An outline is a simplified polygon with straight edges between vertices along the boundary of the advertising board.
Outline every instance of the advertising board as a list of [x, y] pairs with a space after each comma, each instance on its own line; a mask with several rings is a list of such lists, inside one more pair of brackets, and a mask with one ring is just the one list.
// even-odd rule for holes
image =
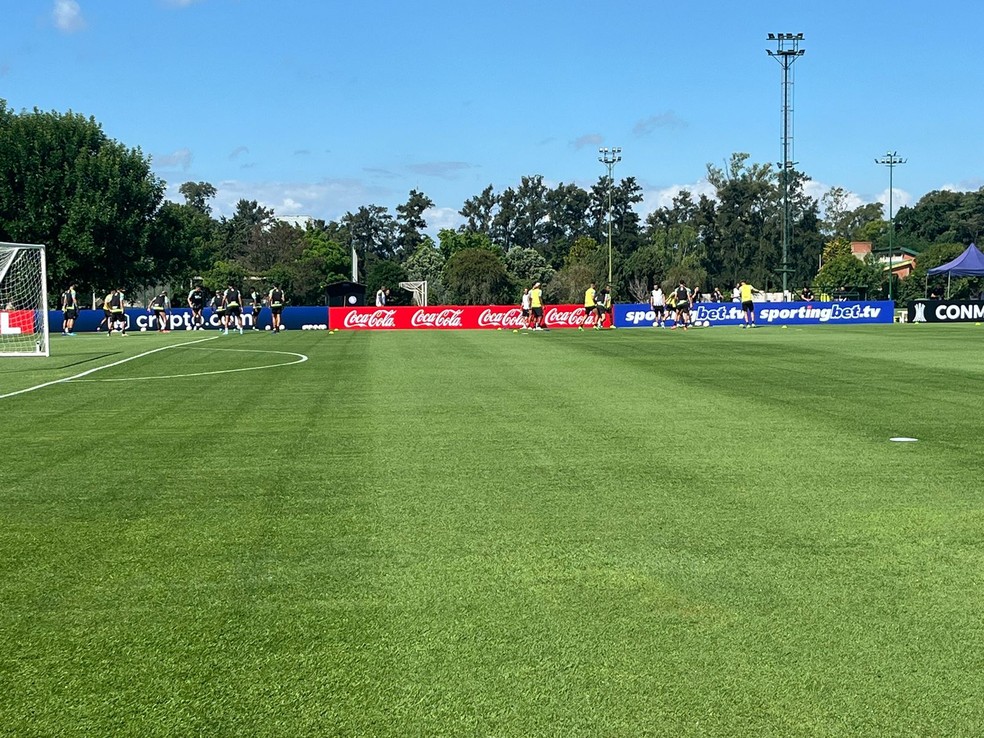
[[[518, 329], [524, 325], [521, 309], [515, 306], [465, 306], [403, 307], [390, 306], [386, 307], [329, 307], [329, 326], [333, 329], [381, 330], [390, 329]], [[578, 305], [558, 305], [544, 307], [544, 326], [549, 329], [578, 327], [583, 316], [583, 307]], [[584, 325], [589, 327], [594, 325], [594, 315]]]
[[[311, 329], [327, 329], [327, 307], [285, 307], [282, 314], [282, 326], [290, 330]], [[159, 326], [155, 315], [142, 308], [126, 308], [125, 314], [128, 331], [157, 330]], [[96, 332], [103, 319], [103, 310], [81, 310], [75, 324], [75, 332]], [[188, 330], [192, 327], [192, 311], [188, 308], [171, 308], [168, 315], [168, 329], [173, 331]], [[263, 309], [255, 322], [252, 310], [248, 308], [243, 311], [243, 325], [245, 330], [251, 330], [254, 326], [259, 330], [265, 330], [271, 325], [271, 314], [268, 308]], [[211, 308], [204, 308], [203, 313], [206, 329], [217, 330], [221, 329], [221, 321]], [[62, 332], [63, 316], [61, 311], [49, 311], [49, 328], [52, 333]]]
[[[757, 325], [797, 325], [893, 323], [894, 304], [888, 301], [870, 302], [840, 302], [767, 302], [755, 303], [755, 321]], [[743, 312], [739, 303], [697, 303], [690, 310], [692, 322], [697, 325], [714, 326], [737, 326], [744, 322]], [[615, 324], [617, 328], [632, 327], [652, 327], [656, 319], [653, 309], [646, 303], [615, 305]]]
[[907, 320], [911, 323], [943, 323], [966, 322], [984, 322], [984, 301], [951, 301], [919, 300], [908, 304], [907, 310]]

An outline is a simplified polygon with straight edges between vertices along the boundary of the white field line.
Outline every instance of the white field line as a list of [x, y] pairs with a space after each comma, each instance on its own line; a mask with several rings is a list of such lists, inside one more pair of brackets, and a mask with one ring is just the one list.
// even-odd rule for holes
[[107, 369], [166, 350], [188, 346], [207, 341], [215, 340], [219, 336], [213, 336], [184, 343], [156, 348], [115, 362], [87, 370], [79, 374], [44, 383], [31, 387], [0, 395], [0, 400], [42, 389], [51, 386], [80, 379], [96, 372]]
[[73, 378], [66, 381], [81, 382], [119, 382], [142, 381], [199, 377], [211, 375], [223, 374], [281, 367], [306, 362], [309, 357], [303, 354], [292, 352], [268, 350], [264, 349], [213, 349], [217, 351], [226, 351], [248, 353], [269, 353], [297, 357], [295, 360], [272, 364], [211, 371], [165, 375], [103, 379], [87, 379]]

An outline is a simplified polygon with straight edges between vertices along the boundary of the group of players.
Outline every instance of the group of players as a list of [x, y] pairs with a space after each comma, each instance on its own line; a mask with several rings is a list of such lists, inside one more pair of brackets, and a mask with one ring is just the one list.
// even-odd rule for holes
[[[190, 330], [205, 330], [204, 310], [207, 303], [219, 320], [222, 333], [228, 335], [230, 328], [243, 334], [243, 301], [241, 292], [235, 285], [229, 284], [225, 290], [217, 290], [210, 300], [202, 285], [195, 285], [187, 296], [187, 305], [192, 311]], [[282, 330], [282, 311], [286, 304], [285, 291], [277, 283], [265, 296], [255, 290], [252, 294], [252, 330], [258, 330], [259, 317], [265, 301], [271, 312], [271, 330], [276, 334]], [[103, 318], [96, 330], [100, 332], [105, 329], [109, 337], [116, 331], [126, 337], [125, 297], [122, 289], [116, 288], [106, 295], [103, 302]], [[79, 312], [76, 285], [72, 284], [61, 296], [61, 309], [63, 313], [63, 335], [74, 336], [74, 324]], [[166, 289], [152, 299], [147, 310], [155, 316], [158, 333], [170, 333], [169, 320], [172, 305]]]
[[[683, 280], [666, 295], [659, 284], [655, 284], [650, 295], [650, 305], [656, 317], [653, 327], [665, 327], [672, 312], [674, 322], [671, 331], [678, 326], [685, 330], [692, 325], [690, 309], [693, 304], [698, 301], [700, 295], [699, 288], [689, 289]], [[755, 327], [755, 318], [753, 296], [763, 292], [744, 281], [739, 281], [732, 293], [732, 300], [741, 303], [743, 314], [743, 328]], [[720, 293], [715, 291], [716, 298], [720, 300]]]
[[656, 319], [652, 326], [657, 327], [665, 327], [672, 313], [674, 323], [671, 330], [679, 326], [685, 331], [691, 326], [690, 308], [699, 295], [699, 289], [689, 289], [682, 279], [676, 287], [665, 294], [659, 284], [655, 284], [650, 295], [650, 306], [654, 312]]
[[[672, 315], [673, 324], [669, 329], [674, 330], [678, 327], [685, 331], [693, 325], [689, 309], [700, 297], [699, 287], [689, 288], [683, 279], [667, 295], [658, 283], [654, 285], [650, 295], [650, 305], [655, 315], [654, 327], [666, 327]], [[611, 315], [612, 303], [610, 285], [606, 285], [599, 296], [596, 283], [592, 282], [584, 294], [583, 314], [578, 325], [578, 330], [582, 331], [592, 315], [597, 316], [593, 327], [596, 331], [604, 329], [606, 320]], [[543, 323], [543, 305], [540, 283], [536, 282], [531, 289], [524, 289], [521, 306], [523, 319], [522, 330], [548, 330]], [[744, 318], [743, 328], [755, 327], [753, 295], [763, 293], [744, 281], [739, 281], [733, 292], [733, 300], [741, 302]], [[715, 296], [721, 295], [716, 291]]]
[[[524, 288], [521, 300], [522, 330], [544, 331], [549, 330], [544, 323], [544, 317], [542, 291], [540, 282], [535, 282], [531, 288]], [[578, 330], [584, 330], [584, 324], [593, 313], [597, 318], [594, 325], [595, 330], [604, 329], [606, 317], [610, 315], [612, 302], [610, 285], [606, 285], [599, 296], [596, 287], [596, 283], [592, 282], [585, 294], [584, 313], [578, 326]]]

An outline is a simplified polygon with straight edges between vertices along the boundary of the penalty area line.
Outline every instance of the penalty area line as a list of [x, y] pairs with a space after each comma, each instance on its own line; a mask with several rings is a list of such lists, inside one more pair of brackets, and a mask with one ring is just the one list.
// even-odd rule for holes
[[0, 400], [46, 388], [52, 386], [77, 380], [102, 370], [112, 368], [162, 351], [189, 346], [207, 341], [215, 340], [219, 336], [213, 336], [183, 343], [161, 347], [154, 349], [101, 366], [87, 370], [78, 374], [44, 383], [12, 392], [0, 394]]

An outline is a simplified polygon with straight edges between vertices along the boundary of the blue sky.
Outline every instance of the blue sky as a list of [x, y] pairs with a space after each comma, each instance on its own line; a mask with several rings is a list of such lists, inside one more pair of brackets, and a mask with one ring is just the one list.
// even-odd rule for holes
[[240, 198], [254, 199], [283, 215], [302, 214], [332, 220], [369, 203], [394, 208], [416, 188], [436, 202], [427, 216], [431, 230], [461, 223], [456, 210], [491, 183], [497, 193], [530, 175], [589, 188], [606, 170], [598, 160], [599, 146], [623, 148], [615, 178], [634, 176], [644, 190], [643, 214], [667, 202], [682, 187], [707, 193], [706, 164], [723, 165], [733, 152], [747, 152], [754, 163], [781, 160], [781, 67], [767, 55], [767, 33], [805, 33], [794, 69], [794, 157], [818, 196], [831, 186], [843, 187], [861, 202], [888, 201], [889, 172], [874, 160], [893, 150], [907, 161], [894, 170], [894, 207], [911, 203], [935, 189], [976, 190], [984, 185], [984, 70], [979, 54], [984, 7], [977, 2], [893, 3], [833, 0], [822, 3], [736, 2], [675, 3], [639, 2], [420, 0], [416, 2], [272, 0], [5, 0], [0, 35], [0, 95], [11, 108], [72, 111], [96, 118], [109, 136], [152, 157], [154, 172], [168, 183], [168, 196], [181, 202], [177, 189], [185, 181], [208, 181], [218, 189], [213, 212], [229, 216]]

